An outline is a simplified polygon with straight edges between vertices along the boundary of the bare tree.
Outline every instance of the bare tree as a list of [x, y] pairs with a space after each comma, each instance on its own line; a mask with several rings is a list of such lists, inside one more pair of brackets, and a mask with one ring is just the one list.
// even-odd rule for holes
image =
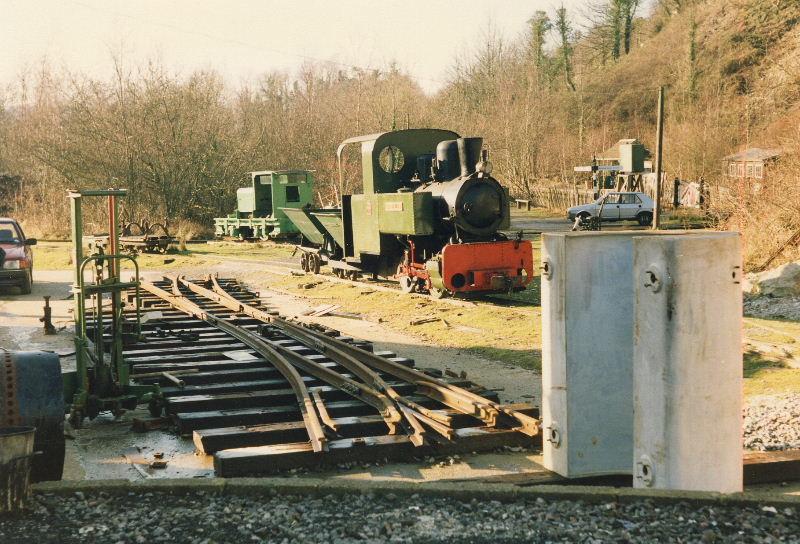
[[575, 86], [572, 76], [572, 60], [573, 50], [571, 41], [573, 37], [573, 33], [572, 26], [568, 18], [566, 9], [562, 6], [556, 10], [556, 21], [555, 25], [560, 39], [560, 45], [561, 67], [563, 71], [566, 85], [571, 91], [575, 92]]

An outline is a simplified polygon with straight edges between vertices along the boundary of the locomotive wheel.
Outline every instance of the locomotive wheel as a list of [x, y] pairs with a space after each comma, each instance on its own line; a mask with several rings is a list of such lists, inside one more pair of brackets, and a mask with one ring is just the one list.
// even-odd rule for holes
[[300, 257], [300, 263], [301, 269], [305, 272], [309, 272], [310, 267], [309, 266], [309, 256], [307, 253], [303, 252]]
[[410, 277], [406, 275], [401, 275], [398, 280], [400, 287], [401, 291], [405, 293], [412, 293], [415, 289], [416, 285], [416, 281]]
[[429, 295], [433, 298], [436, 299], [440, 299], [444, 297], [449, 293], [446, 289], [441, 289], [434, 287], [430, 287], [429, 291]]

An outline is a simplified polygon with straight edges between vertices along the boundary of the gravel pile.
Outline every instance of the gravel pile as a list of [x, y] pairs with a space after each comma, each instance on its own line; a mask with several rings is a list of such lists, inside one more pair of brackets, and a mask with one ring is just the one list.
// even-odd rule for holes
[[656, 505], [648, 501], [627, 504], [613, 503], [590, 505], [579, 502], [538, 499], [509, 504], [492, 501], [471, 502], [415, 496], [369, 495], [306, 497], [275, 495], [257, 498], [200, 494], [174, 497], [153, 493], [112, 496], [75, 494], [67, 497], [39, 496], [28, 512], [13, 518], [0, 516], [0, 543], [11, 544], [90, 542], [148, 544], [162, 542], [187, 542], [198, 543], [303, 542], [332, 544], [350, 542], [377, 542], [448, 543], [452, 542], [509, 543], [549, 541], [580, 542], [658, 542], [667, 541], [700, 542], [742, 541], [753, 542], [799, 541], [800, 537], [800, 512], [794, 508], [763, 506], [700, 506], [688, 504]]
[[777, 396], [760, 396], [751, 398], [746, 406], [744, 416], [744, 445], [746, 449], [766, 451], [792, 449], [800, 449], [800, 394], [788, 394]]

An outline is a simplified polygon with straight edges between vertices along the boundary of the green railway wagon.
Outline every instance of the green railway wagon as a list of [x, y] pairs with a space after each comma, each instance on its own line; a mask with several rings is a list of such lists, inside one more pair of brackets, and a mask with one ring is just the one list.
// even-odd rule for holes
[[274, 239], [298, 234], [299, 230], [287, 216], [284, 209], [299, 209], [310, 206], [314, 199], [314, 183], [313, 172], [308, 170], [270, 170], [250, 172], [250, 186], [239, 188], [237, 192], [237, 210], [227, 216], [214, 219], [216, 237], [229, 237], [241, 239]]

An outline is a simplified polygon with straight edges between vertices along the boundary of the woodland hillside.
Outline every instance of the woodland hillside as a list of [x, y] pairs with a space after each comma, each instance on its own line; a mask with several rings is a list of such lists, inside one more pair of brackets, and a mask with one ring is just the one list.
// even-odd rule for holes
[[[126, 204], [131, 214], [169, 217], [172, 221], [208, 227], [211, 217], [230, 212], [244, 172], [256, 169], [297, 167], [316, 169], [321, 205], [338, 201], [334, 154], [337, 144], [346, 137], [396, 128], [433, 126], [484, 137], [498, 176], [521, 198], [539, 183], [575, 183], [572, 168], [624, 137], [636, 137], [654, 149], [656, 88], [666, 85], [665, 164], [667, 175], [731, 187], [711, 208], [721, 228], [736, 227], [745, 231], [749, 262], [755, 262], [800, 226], [800, 8], [798, 0], [659, 0], [645, 12], [637, 0], [599, 0], [587, 8], [592, 23], [578, 27], [578, 16], [561, 9], [550, 12], [532, 11], [526, 34], [513, 41], [502, 41], [489, 30], [478, 47], [454, 61], [445, 74], [449, 83], [431, 97], [410, 77], [392, 65], [380, 70], [345, 69], [338, 65], [310, 64], [295, 73], [267, 73], [256, 83], [231, 87], [212, 71], [176, 75], [155, 64], [131, 67], [119, 60], [115, 78], [101, 81], [43, 66], [3, 90], [0, 115], [0, 213], [23, 217], [29, 230], [38, 235], [64, 234], [69, 227], [65, 189], [115, 183], [131, 190]], [[721, 157], [747, 146], [782, 148], [784, 152], [766, 190], [732, 186], [722, 175]]]

